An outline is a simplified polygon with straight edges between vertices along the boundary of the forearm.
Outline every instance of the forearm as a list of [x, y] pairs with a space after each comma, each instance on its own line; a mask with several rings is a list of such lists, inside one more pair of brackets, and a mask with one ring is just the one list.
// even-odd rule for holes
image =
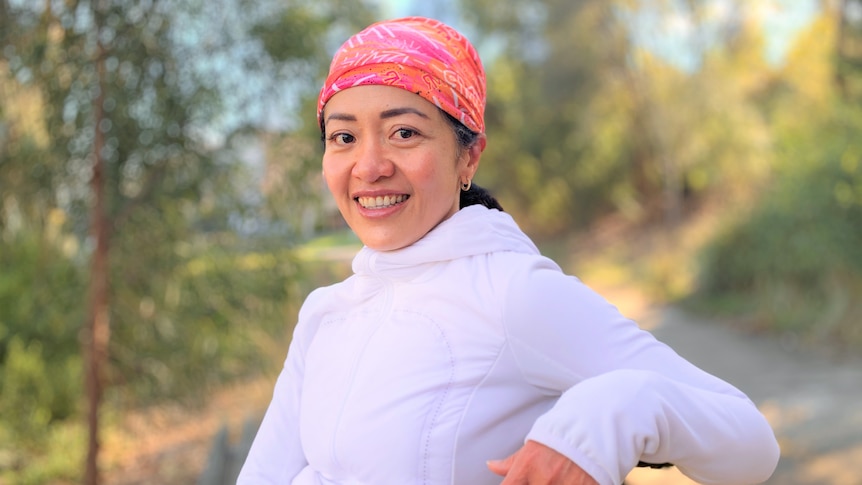
[[527, 438], [546, 445], [567, 456], [603, 484], [618, 484], [639, 460], [654, 463], [672, 463], [688, 476], [703, 484], [748, 484], [764, 482], [771, 475], [777, 463], [779, 451], [771, 428], [757, 408], [743, 396], [709, 391], [678, 382], [651, 371], [620, 370], [587, 379], [563, 394], [555, 407], [538, 420]]

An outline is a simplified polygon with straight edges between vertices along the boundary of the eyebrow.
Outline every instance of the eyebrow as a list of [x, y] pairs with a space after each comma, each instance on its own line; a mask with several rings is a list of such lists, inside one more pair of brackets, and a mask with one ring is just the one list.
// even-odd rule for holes
[[401, 108], [396, 108], [384, 111], [380, 115], [380, 119], [386, 119], [395, 117], [406, 114], [415, 114], [423, 118], [428, 119], [428, 115], [417, 109], [409, 107], [405, 107]]
[[[417, 109], [410, 107], [403, 107], [401, 108], [395, 108], [384, 111], [380, 113], [380, 119], [388, 119], [407, 114], [414, 114], [429, 120], [429, 116]], [[334, 120], [353, 122], [357, 121], [356, 116], [349, 114], [336, 112], [325, 117], [327, 122]]]
[[326, 123], [333, 120], [348, 121], [355, 121], [358, 119], [354, 116], [349, 114], [335, 113], [326, 116]]

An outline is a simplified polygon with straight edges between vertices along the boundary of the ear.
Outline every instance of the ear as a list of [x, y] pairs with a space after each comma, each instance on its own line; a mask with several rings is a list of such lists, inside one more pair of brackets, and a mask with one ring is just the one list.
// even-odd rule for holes
[[487, 138], [484, 133], [479, 135], [475, 143], [468, 149], [463, 152], [462, 155], [466, 160], [461, 173], [462, 177], [472, 180], [479, 166], [481, 156], [487, 144]]

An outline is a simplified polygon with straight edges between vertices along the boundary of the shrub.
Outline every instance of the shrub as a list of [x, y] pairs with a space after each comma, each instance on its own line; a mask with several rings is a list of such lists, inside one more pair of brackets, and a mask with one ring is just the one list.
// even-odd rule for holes
[[853, 138], [859, 132], [852, 120], [838, 118], [819, 132], [813, 129], [808, 140], [787, 141], [785, 146], [788, 156], [771, 189], [763, 194], [760, 205], [752, 210], [745, 219], [730, 227], [707, 248], [703, 255], [699, 289], [701, 295], [713, 299], [731, 299], [737, 309], [743, 308], [754, 312], [760, 322], [769, 328], [790, 330], [814, 337], [831, 337], [844, 342], [862, 343], [862, 304], [854, 297], [862, 286], [862, 147]]

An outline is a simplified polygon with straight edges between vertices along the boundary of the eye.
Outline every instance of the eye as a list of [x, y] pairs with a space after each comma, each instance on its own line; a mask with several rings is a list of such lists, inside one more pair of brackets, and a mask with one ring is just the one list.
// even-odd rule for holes
[[352, 143], [355, 141], [355, 137], [353, 135], [346, 133], [334, 133], [329, 137], [329, 141], [338, 145], [343, 145]]
[[401, 128], [396, 131], [395, 136], [399, 139], [405, 140], [413, 137], [419, 133], [409, 128]]

